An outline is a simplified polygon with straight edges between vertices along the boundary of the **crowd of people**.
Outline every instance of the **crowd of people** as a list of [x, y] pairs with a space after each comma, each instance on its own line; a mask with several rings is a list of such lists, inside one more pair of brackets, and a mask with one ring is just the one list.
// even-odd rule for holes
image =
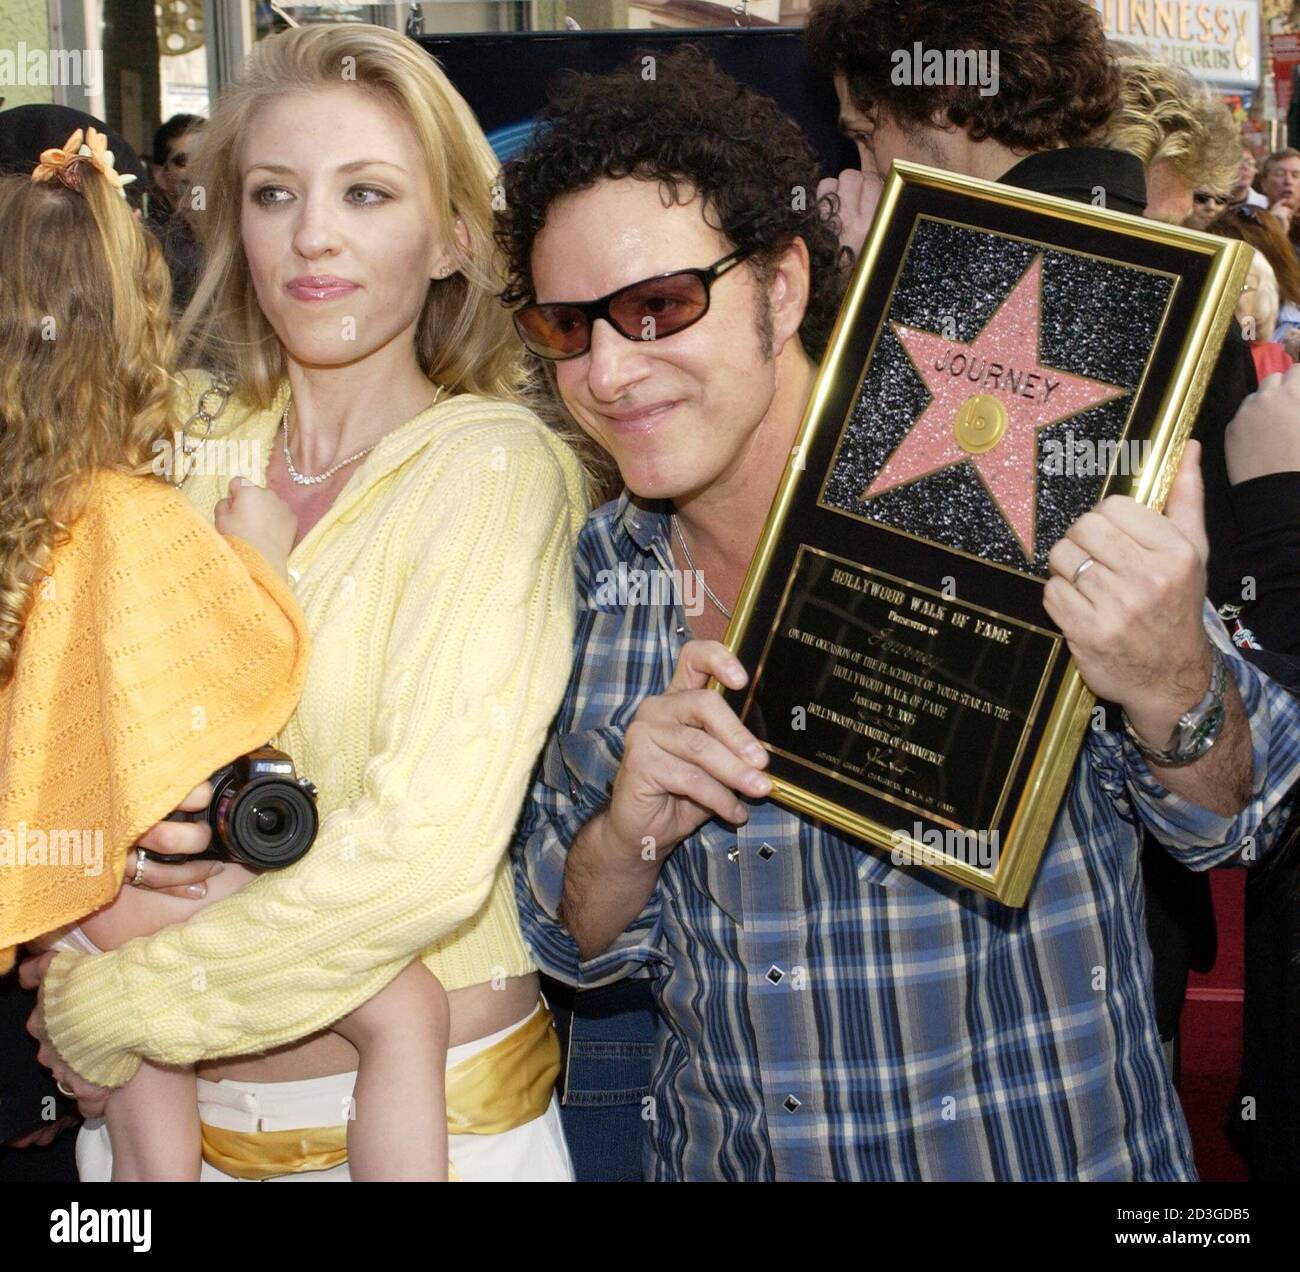
[[[0, 764], [0, 826], [105, 827], [100, 872], [43, 857], [0, 862], [0, 946], [23, 946], [0, 1002], [2, 1168], [18, 1178], [74, 1124], [80, 1179], [1194, 1180], [1197, 1166], [1178, 1094], [1178, 1026], [1188, 973], [1213, 942], [1209, 869], [1248, 868], [1246, 1037], [1237, 1131], [1257, 1179], [1300, 1174], [1297, 963], [1300, 587], [1300, 150], [1253, 159], [1225, 106], [1182, 72], [1108, 42], [1087, 0], [815, 0], [805, 38], [861, 164], [828, 177], [796, 122], [689, 46], [605, 75], [560, 75], [532, 140], [502, 169], [468, 106], [435, 61], [397, 33], [360, 24], [298, 28], [263, 40], [206, 120], [180, 115], [159, 129], [148, 170], [102, 123], [53, 107], [0, 112]], [[1164, 513], [1115, 496], [1078, 520], [1052, 550], [1043, 604], [1106, 716], [1084, 741], [1026, 905], [1016, 910], [885, 856], [771, 799], [767, 752], [708, 683], [747, 683], [724, 637], [891, 163], [920, 163], [1247, 241], [1256, 257]], [[270, 739], [315, 786], [316, 841], [283, 869], [211, 857], [210, 773]], [[898, 83], [893, 53], [916, 44], [1000, 50], [1000, 86]], [[686, 569], [703, 581], [703, 607], [603, 599], [601, 576]], [[1179, 751], [1179, 720], [1212, 704], [1210, 744]], [[214, 440], [254, 457], [243, 473], [190, 460]]]

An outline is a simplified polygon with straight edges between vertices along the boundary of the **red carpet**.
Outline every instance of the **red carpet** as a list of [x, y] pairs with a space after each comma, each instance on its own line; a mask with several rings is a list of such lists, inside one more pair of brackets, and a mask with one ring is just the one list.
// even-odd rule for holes
[[1211, 871], [1211, 884], [1218, 931], [1218, 953], [1215, 966], [1209, 974], [1191, 974], [1181, 1028], [1182, 1052], [1180, 1095], [1192, 1136], [1197, 1167], [1203, 1181], [1243, 1181], [1247, 1178], [1244, 1160], [1230, 1147], [1224, 1131], [1225, 1115], [1239, 1076], [1242, 1020], [1244, 901], [1245, 872], [1241, 869], [1225, 868]]

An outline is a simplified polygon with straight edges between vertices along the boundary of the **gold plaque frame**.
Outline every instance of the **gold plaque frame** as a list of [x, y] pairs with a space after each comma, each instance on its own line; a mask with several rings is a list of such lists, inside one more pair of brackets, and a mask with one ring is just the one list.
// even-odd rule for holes
[[[1135, 242], [1171, 249], [1197, 263], [1201, 283], [1174, 367], [1143, 437], [1150, 442], [1149, 458], [1126, 492], [1150, 507], [1162, 509], [1187, 438], [1193, 426], [1249, 267], [1252, 251], [1247, 245], [1014, 187], [898, 161], [887, 179], [875, 219], [851, 278], [789, 458], [724, 639], [751, 672], [751, 687], [734, 693], [713, 682], [743, 715], [772, 633], [756, 629], [755, 611], [786, 591], [794, 574], [772, 571], [774, 556], [789, 560], [793, 545], [829, 555], [833, 545], [799, 541], [791, 514], [821, 499], [831, 465], [813, 472], [807, 461], [829, 430], [836, 430], [835, 455], [849, 418], [842, 409], [845, 383], [854, 383], [847, 410], [852, 411], [876, 349], [907, 253], [887, 261], [883, 255], [887, 239], [902, 232], [896, 222], [906, 195], [911, 208], [923, 207], [929, 192], [961, 198], [973, 217], [955, 224], [1005, 237], [1017, 236], [980, 223], [980, 208], [999, 208], [1026, 215], [1025, 239], [1052, 251], [1071, 251], [1070, 246], [1033, 237], [1028, 227], [1063, 222], [1082, 231], [1116, 236], [1131, 248]], [[1035, 709], [1045, 713], [1040, 736], [992, 869], [940, 855], [882, 823], [786, 774], [772, 771], [773, 798], [799, 813], [822, 821], [878, 849], [904, 852], [906, 859], [1012, 907], [1024, 905], [1077, 758], [1094, 701], [1070, 659], [1049, 701], [1039, 694]], [[866, 361], [854, 366], [846, 352], [852, 342], [862, 343], [862, 323], [875, 324]], [[885, 304], [864, 308], [870, 290], [887, 269], [895, 271]], [[1176, 341], [1177, 332], [1166, 332], [1163, 328], [1142, 369], [1142, 386], [1163, 339]], [[859, 562], [862, 569], [893, 574], [888, 558]], [[945, 213], [931, 218], [951, 220], [952, 198], [945, 199]], [[1007, 567], [990, 559], [981, 564], [1005, 572]], [[1105, 494], [1116, 482], [1114, 471], [1107, 475]], [[1056, 630], [1044, 613], [1040, 626]], [[1131, 391], [1135, 404], [1142, 388]]]

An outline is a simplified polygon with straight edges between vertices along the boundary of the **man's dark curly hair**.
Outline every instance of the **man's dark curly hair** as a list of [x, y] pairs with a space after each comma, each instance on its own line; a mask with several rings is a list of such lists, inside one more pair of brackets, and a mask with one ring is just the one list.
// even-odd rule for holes
[[[554, 84], [533, 141], [503, 169], [505, 210], [498, 212], [497, 240], [506, 258], [507, 285], [501, 298], [510, 306], [534, 301], [530, 251], [553, 203], [562, 196], [588, 188], [601, 179], [633, 177], [661, 182], [672, 199], [682, 204], [702, 195], [706, 220], [737, 248], [757, 248], [750, 260], [761, 279], [768, 280], [777, 259], [796, 237], [804, 239], [810, 258], [810, 296], [799, 334], [804, 350], [816, 361], [822, 356], [847, 279], [840, 268], [833, 200], [816, 198], [819, 169], [816, 155], [799, 127], [767, 97], [727, 76], [697, 47], [687, 45], [667, 54], [638, 54], [628, 67], [602, 76], [567, 72]], [[643, 77], [644, 66], [654, 66], [654, 78]]]
[[[902, 127], [929, 124], [938, 111], [977, 141], [990, 138], [1010, 148], [1033, 152], [1088, 143], [1106, 123], [1118, 104], [1119, 76], [1097, 12], [1086, 0], [816, 0], [805, 31], [813, 64], [828, 74], [843, 73], [852, 100], [868, 118], [880, 106]], [[998, 50], [998, 90], [982, 98], [978, 85], [922, 85], [893, 83], [896, 51], [910, 55], [917, 41], [927, 50]]]

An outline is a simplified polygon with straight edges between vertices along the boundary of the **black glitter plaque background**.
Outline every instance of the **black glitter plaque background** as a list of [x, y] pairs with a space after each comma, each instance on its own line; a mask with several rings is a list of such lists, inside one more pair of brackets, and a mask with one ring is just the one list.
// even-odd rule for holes
[[1136, 391], [1157, 341], [1176, 282], [1173, 277], [926, 218], [919, 220], [869, 369], [847, 419], [820, 502], [823, 507], [860, 517], [1022, 572], [1047, 577], [1047, 554], [1076, 518], [1100, 500], [1108, 473], [1053, 472], [1052, 440], [1068, 451], [1079, 442], [1123, 441], [1134, 400], [1133, 392], [1037, 431], [1038, 493], [1034, 561], [1030, 563], [971, 463], [959, 463], [865, 501], [860, 496], [924, 410], [931, 396], [890, 325], [895, 322], [971, 343], [1037, 256], [1043, 254], [1042, 309], [1039, 359], [1044, 366]]

